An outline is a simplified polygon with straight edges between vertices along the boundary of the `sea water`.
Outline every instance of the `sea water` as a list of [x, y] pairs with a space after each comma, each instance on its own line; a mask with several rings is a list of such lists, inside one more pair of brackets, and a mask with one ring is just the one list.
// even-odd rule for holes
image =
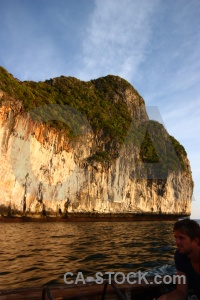
[[1, 234], [0, 235], [0, 290], [15, 288], [39, 286], [46, 284], [55, 284], [59, 283], [64, 284], [64, 273], [69, 272], [74, 279], [80, 271], [86, 278], [94, 277], [97, 272], [104, 274], [107, 272], [122, 272], [126, 274], [130, 272], [147, 272], [151, 275], [159, 274], [163, 275], [168, 274], [174, 274], [175, 270], [174, 263], [174, 256], [175, 246], [173, 234], [173, 226], [174, 222], [168, 221], [156, 222], [158, 221], [140, 221], [136, 222], [95, 222], [37, 223], [0, 223]]

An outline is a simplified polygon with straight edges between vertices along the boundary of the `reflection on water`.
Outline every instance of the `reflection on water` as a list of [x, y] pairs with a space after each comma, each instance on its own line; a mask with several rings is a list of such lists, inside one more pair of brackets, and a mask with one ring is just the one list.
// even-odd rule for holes
[[175, 248], [172, 231], [173, 222], [119, 222], [113, 223], [109, 222], [99, 223], [86, 222], [82, 223], [0, 223], [1, 232], [0, 239], [0, 289], [35, 286], [54, 283], [63, 283], [63, 274], [69, 271], [76, 275], [79, 271], [83, 272], [84, 276], [93, 275], [100, 270], [103, 273], [109, 271], [125, 273], [149, 270], [160, 266], [173, 264], [173, 255]]

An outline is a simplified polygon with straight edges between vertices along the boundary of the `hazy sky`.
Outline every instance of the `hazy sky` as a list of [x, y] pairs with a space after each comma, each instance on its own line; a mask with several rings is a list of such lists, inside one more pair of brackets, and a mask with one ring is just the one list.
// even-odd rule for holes
[[200, 218], [200, 123], [199, 119], [200, 113], [200, 0], [194, 0], [40, 0], [0, 0], [0, 64], [16, 77], [21, 80], [33, 80], [38, 81], [62, 75], [73, 76], [83, 80], [88, 80], [111, 74], [121, 76], [127, 80], [135, 87], [145, 100], [147, 106], [157, 107], [166, 128], [186, 149], [191, 165], [195, 187], [192, 205], [192, 218]]

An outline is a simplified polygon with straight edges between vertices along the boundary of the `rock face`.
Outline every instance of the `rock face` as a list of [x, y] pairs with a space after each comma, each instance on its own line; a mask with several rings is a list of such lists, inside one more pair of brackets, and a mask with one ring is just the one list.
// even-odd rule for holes
[[[172, 151], [177, 164], [175, 168], [170, 168], [163, 171], [163, 164], [145, 160], [146, 156], [141, 154], [141, 148], [146, 130], [142, 133], [141, 128], [145, 128], [148, 123], [148, 118], [143, 100], [134, 89], [128, 86], [110, 96], [109, 92], [104, 92], [105, 101], [112, 101], [116, 106], [120, 99], [126, 106], [132, 121], [122, 143], [104, 134], [105, 128], [94, 129], [88, 117], [83, 116], [75, 106], [73, 112], [68, 105], [64, 105], [76, 125], [76, 119], [79, 124], [80, 133], [72, 137], [64, 130], [43, 122], [33, 116], [44, 114], [49, 107], [42, 105], [26, 110], [24, 100], [7, 91], [4, 81], [0, 78], [0, 139], [0, 214], [5, 215], [15, 215], [40, 216], [44, 215], [61, 216], [71, 212], [126, 213], [160, 213], [190, 215], [193, 186], [189, 162], [186, 155], [182, 153], [178, 156], [173, 147]], [[159, 156], [159, 146], [162, 153], [166, 147], [166, 143], [162, 143], [162, 147], [155, 144], [155, 150]], [[101, 91], [101, 81], [94, 81], [92, 88]], [[164, 128], [157, 124], [162, 136], [168, 136]], [[117, 86], [122, 79], [118, 77], [111, 76]], [[157, 131], [149, 129], [151, 140], [155, 137]], [[58, 111], [56, 103], [50, 104], [50, 110]], [[53, 89], [55, 84], [55, 79], [48, 81], [48, 85]], [[57, 118], [53, 117], [45, 117], [43, 121]], [[137, 140], [133, 132], [141, 136]], [[60, 107], [63, 112], [63, 102]]]

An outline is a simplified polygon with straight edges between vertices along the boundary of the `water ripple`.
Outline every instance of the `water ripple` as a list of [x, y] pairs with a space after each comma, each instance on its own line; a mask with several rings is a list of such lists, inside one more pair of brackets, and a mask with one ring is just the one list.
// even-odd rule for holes
[[0, 289], [36, 286], [46, 284], [64, 283], [63, 277], [66, 272], [72, 272], [75, 277], [78, 272], [82, 271], [85, 276], [94, 276], [96, 272], [100, 272], [104, 273], [110, 271], [127, 273], [128, 272], [146, 271], [153, 272], [170, 272], [174, 271], [173, 258], [175, 247], [174, 247], [172, 231], [173, 222], [138, 222], [96, 223], [87, 222], [83, 223], [20, 223], [16, 224], [8, 223], [0, 223], [1, 230], [0, 241], [1, 246], [0, 253], [1, 257], [0, 264], [1, 276]]

